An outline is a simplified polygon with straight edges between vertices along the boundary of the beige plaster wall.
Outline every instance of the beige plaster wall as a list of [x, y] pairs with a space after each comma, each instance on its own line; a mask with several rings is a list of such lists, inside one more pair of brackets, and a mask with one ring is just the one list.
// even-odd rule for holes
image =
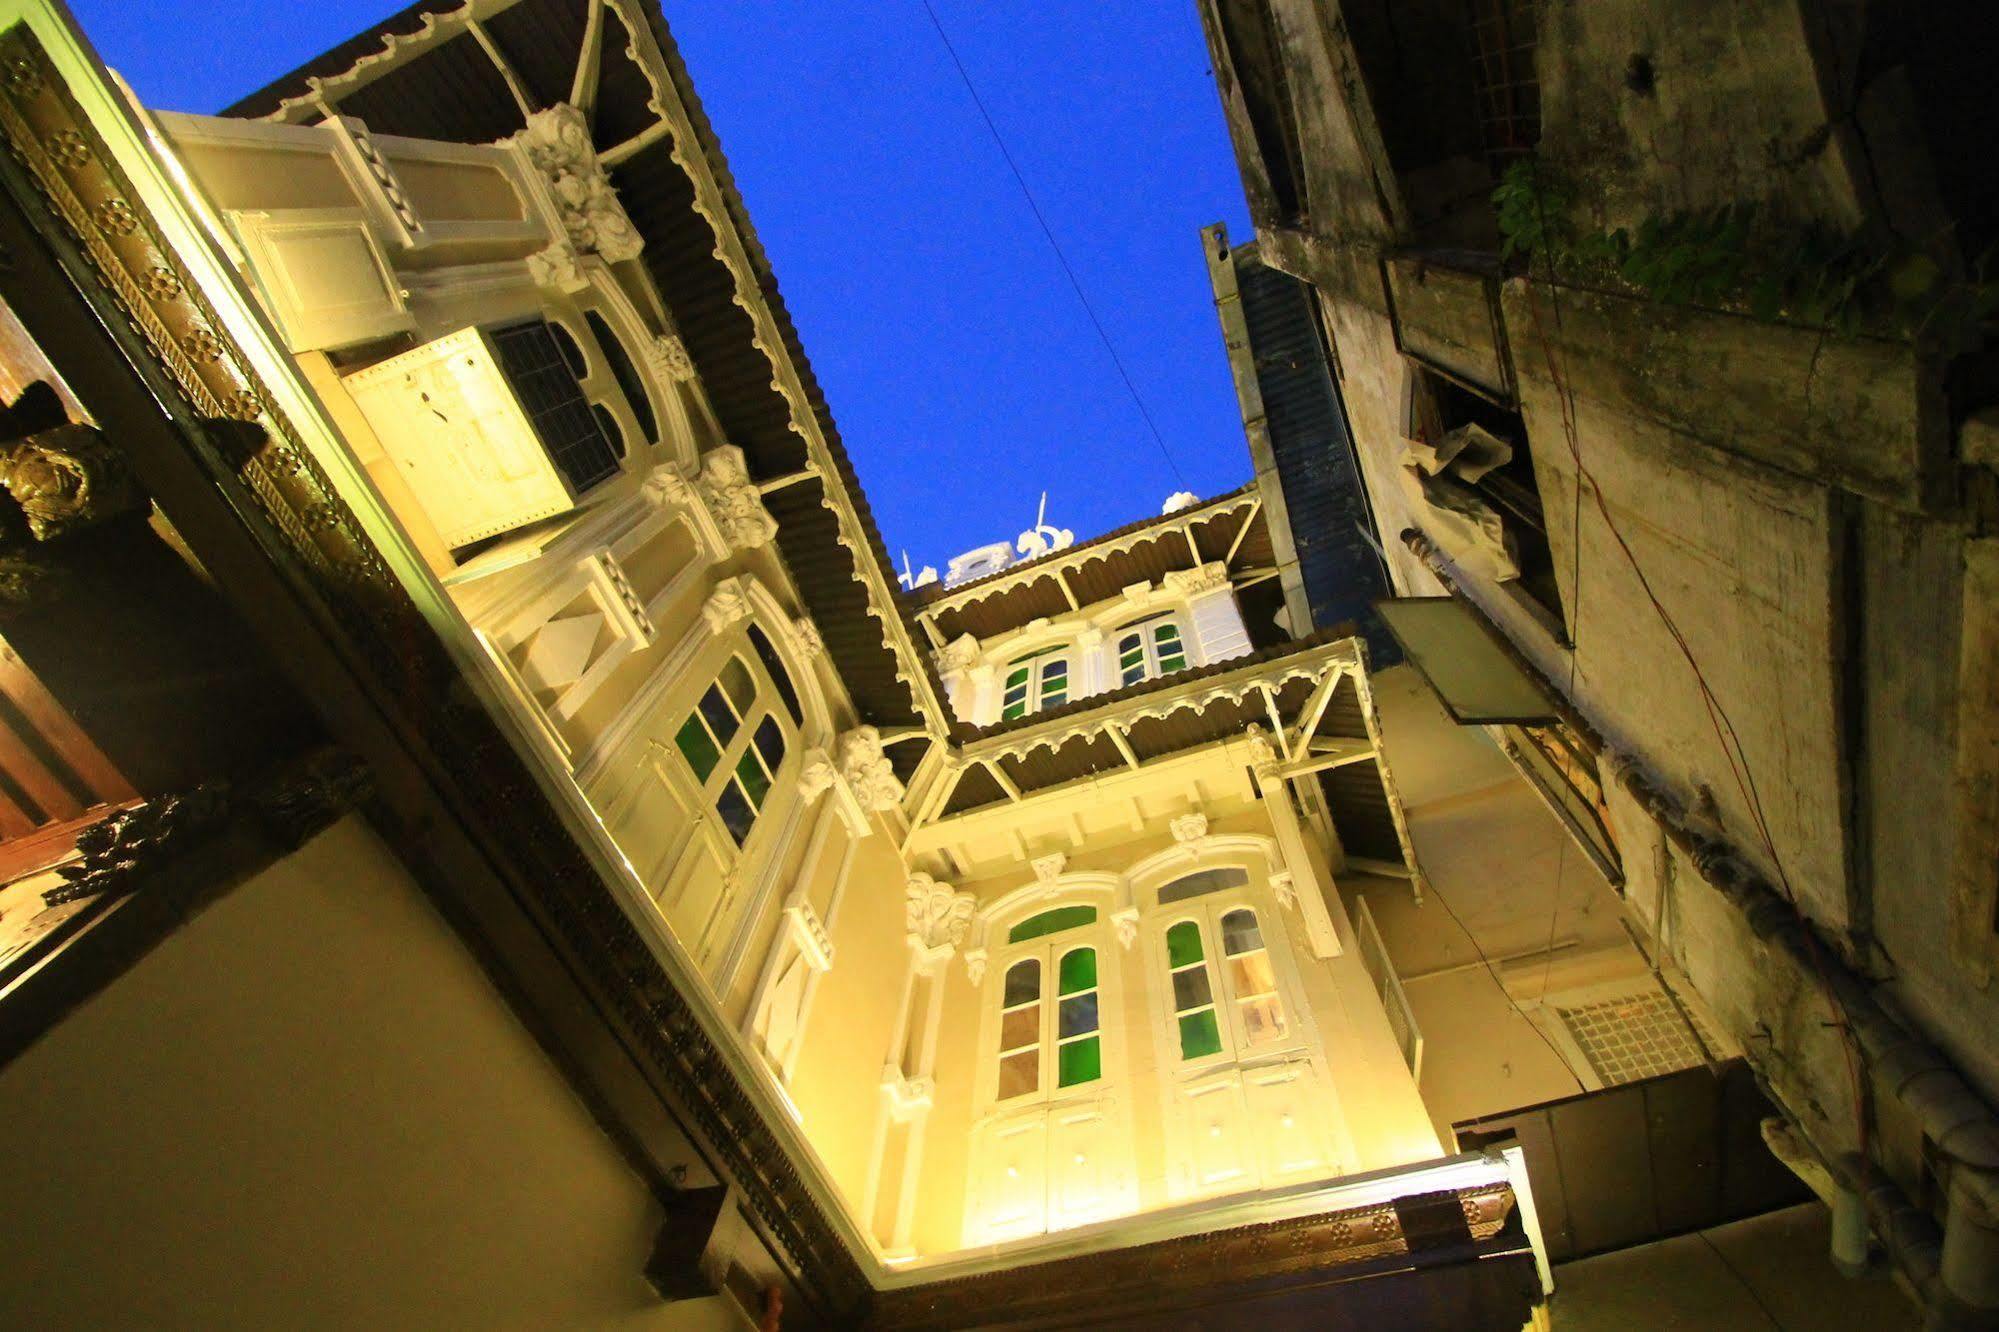
[[18, 1328], [523, 1328], [717, 1329], [748, 1326], [716, 1300], [665, 1306], [640, 1277], [659, 1215], [643, 1186], [386, 847], [355, 818], [226, 895], [0, 1073], [0, 1115], [12, 1143], [0, 1224], [0, 1325]]
[[802, 1049], [790, 1089], [809, 1140], [856, 1217], [864, 1198], [877, 1110], [881, 1101], [880, 1082], [909, 961], [904, 922], [907, 874], [893, 841], [878, 833], [858, 842], [839, 916], [833, 926], [834, 964], [821, 980], [805, 1030]]

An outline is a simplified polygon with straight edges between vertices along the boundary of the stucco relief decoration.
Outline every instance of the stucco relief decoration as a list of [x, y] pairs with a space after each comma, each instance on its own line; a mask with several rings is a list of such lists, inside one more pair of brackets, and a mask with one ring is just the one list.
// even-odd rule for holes
[[863, 808], [870, 810], [887, 810], [898, 807], [904, 795], [904, 789], [883, 749], [879, 733], [875, 728], [863, 726], [846, 733], [840, 739], [838, 765], [840, 773]]
[[1031, 864], [1038, 883], [1044, 888], [1052, 888], [1066, 868], [1066, 856], [1060, 852], [1032, 859]]
[[667, 463], [654, 468], [643, 484], [642, 495], [650, 503], [661, 507], [685, 506], [693, 502], [695, 493], [693, 485], [675, 464]]
[[1171, 819], [1169, 823], [1169, 830], [1175, 841], [1182, 845], [1196, 843], [1208, 835], [1208, 818], [1200, 812], [1191, 812]]
[[831, 758], [821, 749], [811, 749], [802, 755], [798, 787], [800, 797], [807, 803], [814, 801], [830, 789], [839, 776]]
[[44, 542], [115, 516], [136, 511], [145, 505], [124, 455], [89, 424], [67, 424], [0, 446], [0, 483], [19, 507], [33, 538]]
[[1175, 571], [1165, 574], [1163, 580], [1168, 589], [1182, 596], [1189, 597], [1226, 588], [1229, 584], [1227, 566], [1219, 561], [1202, 565], [1192, 569]]
[[637, 258], [644, 240], [627, 215], [592, 147], [588, 118], [576, 107], [561, 103], [529, 115], [525, 129], [512, 140], [546, 180], [571, 246], [578, 251], [596, 253], [610, 263]]
[[1139, 913], [1137, 907], [1128, 907], [1113, 912], [1110, 918], [1120, 947], [1128, 950], [1136, 940], [1139, 927]]
[[703, 604], [701, 614], [712, 633], [719, 634], [750, 615], [751, 609], [747, 594], [740, 580], [732, 578], [718, 583]]
[[792, 626], [794, 639], [799, 654], [808, 661], [815, 660], [823, 655], [825, 649], [822, 636], [815, 622], [808, 617], [801, 616], [794, 619]]
[[935, 651], [933, 658], [940, 674], [948, 675], [954, 672], [968, 670], [977, 662], [979, 655], [979, 644], [971, 634], [962, 634], [956, 639]]
[[723, 445], [705, 454], [694, 484], [717, 526], [730, 545], [738, 549], [758, 548], [766, 544], [777, 534], [777, 524], [764, 507], [759, 489], [751, 479], [743, 451], [735, 445]]
[[1297, 891], [1293, 875], [1288, 871], [1279, 871], [1269, 875], [1269, 883], [1281, 906], [1287, 909], [1294, 909], [1297, 904]]
[[963, 956], [968, 981], [975, 986], [982, 983], [988, 960], [988, 950], [984, 948], [975, 948], [964, 951]]
[[677, 331], [657, 334], [646, 347], [646, 354], [653, 368], [664, 377], [674, 382], [689, 382], [695, 378], [695, 368], [683, 338]]
[[938, 881], [927, 873], [916, 872], [907, 880], [906, 927], [911, 943], [929, 951], [954, 949], [962, 943], [975, 909], [975, 900], [970, 893], [958, 892], [951, 885]]

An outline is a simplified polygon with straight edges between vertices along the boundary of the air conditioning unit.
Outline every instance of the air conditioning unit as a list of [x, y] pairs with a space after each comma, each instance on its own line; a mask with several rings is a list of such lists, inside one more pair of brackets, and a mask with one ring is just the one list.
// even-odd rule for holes
[[399, 469], [447, 546], [456, 548], [573, 510], [584, 492], [618, 472], [621, 449], [614, 422], [588, 399], [550, 324], [537, 320], [500, 327], [464, 329], [343, 377], [345, 387], [374, 430], [387, 457]]

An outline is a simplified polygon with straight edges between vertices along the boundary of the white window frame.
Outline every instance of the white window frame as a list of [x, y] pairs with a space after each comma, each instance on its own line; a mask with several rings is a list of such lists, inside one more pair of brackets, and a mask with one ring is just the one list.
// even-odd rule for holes
[[[1149, 889], [1152, 907], [1140, 940], [1152, 952], [1159, 997], [1154, 1016], [1165, 1084], [1224, 1066], [1251, 1066], [1265, 1061], [1295, 1057], [1302, 1051], [1321, 1052], [1320, 1041], [1291, 952], [1288, 924], [1260, 865], [1226, 862], [1182, 867]], [[1258, 996], [1239, 995], [1225, 962], [1221, 920], [1237, 908], [1253, 912], [1269, 961], [1285, 1024], [1281, 1039], [1250, 1045], [1242, 1018], [1242, 1002]], [[1220, 1051], [1192, 1058], [1183, 1058], [1173, 967], [1167, 945], [1167, 932], [1182, 921], [1194, 922], [1200, 935], [1210, 995], [1223, 1045]], [[1158, 893], [1194, 873], [1238, 868], [1249, 876], [1247, 883], [1160, 905]]]
[[[1188, 669], [1196, 664], [1189, 627], [1185, 616], [1175, 610], [1154, 612], [1123, 623], [1106, 635], [1106, 650], [1108, 654], [1108, 687], [1114, 690], [1128, 687], [1172, 673]], [[1168, 655], [1160, 652], [1159, 629], [1171, 627], [1178, 642], [1180, 663], [1169, 672], [1162, 668], [1162, 659]], [[1141, 673], [1127, 680], [1126, 656], [1134, 649], [1141, 654], [1136, 664]], [[1139, 641], [1132, 648], [1126, 648], [1126, 640], [1135, 634]]]
[[[1037, 714], [1047, 708], [1063, 706], [1079, 697], [1080, 682], [1071, 646], [1066, 643], [1057, 643], [1010, 656], [999, 668], [995, 721], [1003, 722]], [[1008, 716], [1010, 683], [1015, 670], [1025, 667], [1027, 671], [1022, 712]], [[1047, 702], [1052, 668], [1060, 664], [1061, 698], [1053, 703]]]
[[[713, 821], [722, 843], [739, 858], [747, 856], [768, 822], [765, 816], [784, 788], [785, 775], [801, 747], [798, 729], [747, 638], [734, 646], [687, 705], [681, 726], [675, 728], [673, 746], [680, 776], [697, 795], [698, 816]], [[715, 744], [720, 756], [704, 779], [678, 740], [688, 725], [700, 726], [712, 745], [716, 740], [712, 723], [702, 714], [702, 703], [712, 688], [736, 717], [737, 729], [726, 743]], [[762, 799], [752, 799], [746, 787], [740, 792], [752, 811], [749, 828], [739, 843], [727, 826], [719, 805], [724, 790], [731, 782], [741, 786], [739, 767], [748, 756], [766, 776], [767, 784]], [[731, 662], [739, 664], [751, 680], [752, 694], [747, 704], [739, 708], [722, 682]], [[783, 748], [775, 768], [754, 744], [754, 737], [767, 719], [777, 725]]]
[[[983, 1016], [978, 1071], [979, 1102], [986, 1110], [1002, 1116], [1071, 1099], [1095, 1099], [1116, 1090], [1113, 1034], [1121, 997], [1115, 944], [1104, 903], [1089, 899], [1038, 903], [1009, 922], [1006, 931], [1047, 911], [1085, 905], [1097, 912], [1095, 920], [1004, 946], [996, 951], [987, 970], [981, 1004]], [[1065, 1087], [1059, 1087], [1060, 1005], [1059, 981], [1061, 957], [1078, 948], [1094, 949], [1096, 961], [1097, 1026], [1094, 1033], [1099, 1041], [1099, 1072], [1095, 1079]], [[1041, 982], [1037, 1085], [1034, 1091], [1000, 1099], [999, 1084], [1004, 1024], [1006, 976], [1021, 960], [1040, 958]]]

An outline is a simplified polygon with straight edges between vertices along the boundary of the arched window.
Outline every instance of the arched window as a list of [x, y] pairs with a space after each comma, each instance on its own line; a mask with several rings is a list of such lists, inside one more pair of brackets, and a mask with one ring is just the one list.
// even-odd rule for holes
[[1056, 647], [1018, 658], [1009, 663], [1004, 683], [1000, 720], [1012, 720], [1032, 713], [1063, 706], [1069, 699], [1070, 671], [1067, 649]]
[[[1104, 1075], [1097, 947], [1090, 945], [1053, 942], [1039, 946], [1007, 966], [999, 987], [996, 1100], [1007, 1101], [1046, 1095], [1097, 1081]], [[1094, 918], [1094, 908], [1081, 908]]]
[[787, 750], [787, 735], [755, 673], [740, 656], [731, 656], [676, 733], [676, 744], [712, 807], [738, 846], [745, 844], [770, 795]]
[[1119, 688], [1186, 669], [1188, 659], [1179, 622], [1170, 614], [1159, 614], [1128, 624], [1118, 631], [1115, 639]]

